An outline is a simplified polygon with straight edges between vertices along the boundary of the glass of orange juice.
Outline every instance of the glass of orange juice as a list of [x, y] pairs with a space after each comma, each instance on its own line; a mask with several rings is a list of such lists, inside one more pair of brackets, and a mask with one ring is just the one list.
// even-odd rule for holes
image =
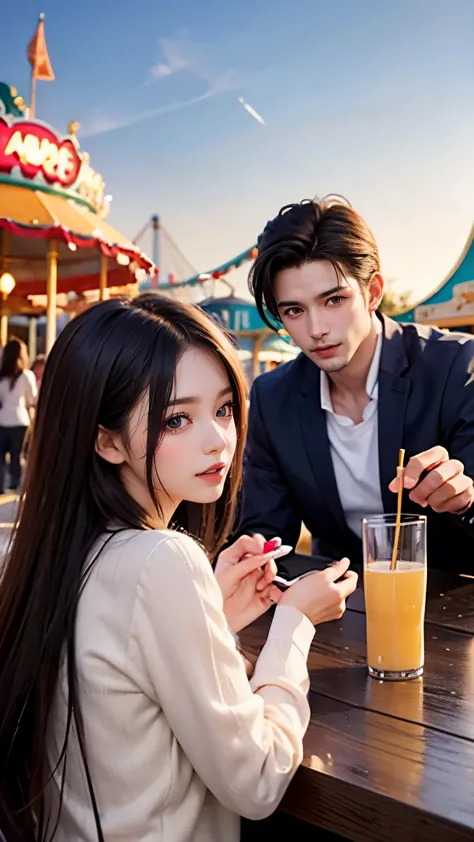
[[396, 515], [379, 515], [363, 519], [364, 586], [367, 624], [368, 670], [372, 677], [385, 680], [404, 680], [422, 676], [424, 663], [424, 621], [427, 573], [426, 564], [426, 516], [401, 515], [401, 519], [395, 570], [392, 564], [392, 555], [395, 542], [396, 526]]

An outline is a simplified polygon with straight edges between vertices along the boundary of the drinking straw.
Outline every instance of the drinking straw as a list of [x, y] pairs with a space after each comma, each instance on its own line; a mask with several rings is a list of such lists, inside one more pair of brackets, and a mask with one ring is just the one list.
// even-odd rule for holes
[[399, 486], [397, 500], [397, 510], [394, 540], [391, 563], [391, 569], [392, 571], [396, 570], [397, 557], [400, 534], [402, 501], [403, 491], [404, 463], [405, 453], [405, 449], [399, 449], [399, 461], [397, 471], [397, 476], [399, 480]]

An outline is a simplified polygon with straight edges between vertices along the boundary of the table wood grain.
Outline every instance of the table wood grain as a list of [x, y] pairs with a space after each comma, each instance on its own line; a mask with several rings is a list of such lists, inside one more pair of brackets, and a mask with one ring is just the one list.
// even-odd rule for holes
[[[425, 842], [455, 842], [474, 839], [474, 581], [463, 577], [434, 572], [429, 574], [425, 635], [425, 670], [423, 678], [400, 683], [380, 682], [367, 675], [363, 586], [352, 596], [343, 620], [319, 626], [309, 656], [311, 721], [304, 743], [304, 760], [280, 807], [287, 813], [356, 842]], [[243, 648], [254, 660], [265, 641], [271, 618], [269, 613], [240, 634]]]

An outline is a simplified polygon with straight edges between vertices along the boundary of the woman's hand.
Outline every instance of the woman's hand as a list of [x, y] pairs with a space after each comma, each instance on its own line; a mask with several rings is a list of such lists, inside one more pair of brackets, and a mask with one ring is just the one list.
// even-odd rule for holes
[[233, 632], [237, 633], [267, 611], [270, 606], [278, 602], [282, 595], [280, 590], [272, 584], [277, 568], [273, 558], [278, 552], [264, 555], [262, 551], [265, 539], [260, 535], [243, 536], [230, 547], [222, 552], [218, 558], [215, 569], [215, 574], [224, 598], [224, 611], [229, 626]]
[[286, 590], [280, 600], [280, 605], [290, 605], [298, 609], [309, 618], [314, 625], [336, 619], [340, 619], [346, 610], [346, 599], [356, 589], [358, 578], [356, 573], [348, 569], [350, 564], [349, 559], [344, 559], [334, 563], [322, 571], [312, 573], [304, 577]]

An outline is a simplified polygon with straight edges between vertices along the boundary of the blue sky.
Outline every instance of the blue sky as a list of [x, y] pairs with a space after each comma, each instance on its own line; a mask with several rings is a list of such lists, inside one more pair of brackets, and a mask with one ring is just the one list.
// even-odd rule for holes
[[[379, 241], [384, 273], [401, 290], [411, 288], [419, 298], [437, 285], [456, 260], [473, 222], [474, 170], [474, 0], [291, 0], [240, 0], [236, 5], [216, 0], [160, 2], [156, 0], [84, 0], [76, 6], [51, 0], [22, 0], [21, 7], [10, 3], [1, 15], [0, 79], [16, 86], [27, 101], [29, 94], [29, 69], [25, 52], [40, 10], [46, 13], [46, 38], [57, 81], [38, 85], [37, 116], [63, 131], [71, 119], [79, 120], [81, 146], [90, 153], [92, 165], [103, 174], [114, 200], [109, 221], [132, 238], [152, 213], [159, 212], [166, 227], [193, 265], [203, 271], [250, 247], [267, 220], [285, 203], [330, 192], [344, 193], [367, 220]], [[255, 122], [237, 101], [242, 96], [265, 118], [265, 127]], [[243, 290], [246, 275], [240, 271], [232, 276]]]

